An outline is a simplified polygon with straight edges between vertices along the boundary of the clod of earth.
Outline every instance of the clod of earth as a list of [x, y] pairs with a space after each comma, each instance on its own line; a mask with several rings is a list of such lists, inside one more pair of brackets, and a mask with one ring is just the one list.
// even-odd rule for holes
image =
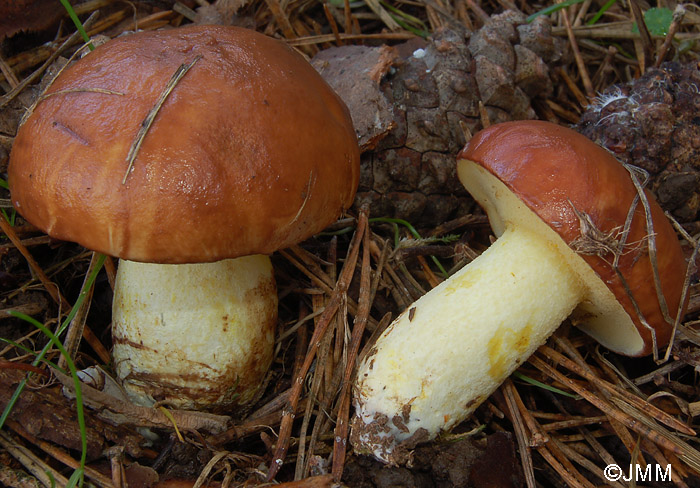
[[687, 266], [674, 230], [651, 194], [642, 190], [634, 170], [621, 164], [605, 150], [572, 130], [546, 122], [527, 121], [498, 124], [477, 134], [459, 155], [457, 169], [460, 181], [486, 212], [498, 240], [478, 258], [417, 301], [388, 327], [359, 366], [354, 392], [355, 409], [351, 438], [356, 450], [392, 464], [404, 463], [415, 444], [432, 438], [462, 421], [535, 351], [566, 318], [613, 351], [630, 356], [656, 353], [669, 342], [675, 323], [682, 316], [680, 303]]
[[359, 177], [359, 150], [347, 108], [315, 70], [299, 55], [284, 44], [253, 31], [234, 27], [198, 26], [129, 35], [109, 41], [65, 70], [39, 99], [14, 141], [8, 172], [13, 205], [30, 222], [56, 238], [76, 242], [92, 250], [122, 258], [118, 271], [113, 310], [114, 368], [131, 397], [143, 405], [162, 400], [176, 407], [222, 409], [254, 400], [272, 359], [277, 312], [276, 288], [269, 253], [301, 241], [323, 229], [352, 204]]

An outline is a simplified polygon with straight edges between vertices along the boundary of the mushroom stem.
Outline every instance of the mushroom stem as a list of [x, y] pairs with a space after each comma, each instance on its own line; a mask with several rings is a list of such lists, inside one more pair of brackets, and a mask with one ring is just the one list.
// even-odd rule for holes
[[178, 408], [191, 409], [203, 408], [218, 409], [244, 404], [255, 398], [272, 358], [277, 311], [277, 297], [272, 266], [267, 256], [255, 255], [203, 264], [152, 264], [121, 260], [118, 270], [113, 303], [113, 350], [115, 369], [127, 392], [135, 402], [147, 405], [162, 401]]
[[357, 377], [352, 439], [355, 449], [392, 464], [404, 463], [415, 443], [431, 439], [466, 418], [483, 401], [525, 360], [543, 343], [584, 297], [586, 291], [578, 276], [550, 240], [531, 229], [506, 223], [504, 232], [498, 240], [466, 267], [422, 297], [392, 323], [360, 365]]

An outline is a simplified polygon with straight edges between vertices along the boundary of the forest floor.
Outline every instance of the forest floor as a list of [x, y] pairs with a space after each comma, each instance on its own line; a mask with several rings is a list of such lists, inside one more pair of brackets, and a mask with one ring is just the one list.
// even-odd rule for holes
[[[170, 409], [140, 407], [108, 394], [119, 387], [111, 378], [111, 302], [117, 263], [72, 243], [56, 241], [27, 222], [12, 208], [9, 192], [1, 188], [0, 291], [0, 483], [10, 487], [63, 486], [81, 481], [100, 487], [202, 486], [373, 487], [493, 487], [700, 486], [700, 446], [695, 432], [700, 425], [700, 289], [696, 267], [700, 229], [700, 61], [700, 7], [663, 0], [653, 6], [642, 0], [539, 2], [500, 0], [417, 0], [365, 1], [195, 0], [92, 0], [71, 2], [90, 36], [100, 42], [128, 31], [168, 28], [196, 22], [241, 25], [283, 40], [306, 56], [345, 100], [355, 120], [364, 156], [357, 205], [323, 234], [272, 256], [280, 299], [276, 352], [263, 396], [243, 413], [207, 415]], [[674, 326], [673, 342], [645, 358], [627, 358], [608, 351], [568, 322], [463, 423], [436, 440], [416, 446], [409, 466], [387, 467], [369, 457], [356, 454], [347, 439], [351, 389], [345, 380], [388, 322], [428, 290], [483, 251], [493, 238], [484, 214], [457, 184], [449, 181], [454, 156], [471, 134], [493, 123], [519, 118], [535, 118], [573, 127], [615, 151], [622, 162], [641, 165], [649, 174], [649, 186], [675, 223], [689, 265], [685, 280], [687, 312]], [[0, 170], [4, 176], [20, 119], [39, 93], [39, 83], [83, 45], [59, 0], [24, 0], [0, 7]], [[535, 54], [520, 66], [520, 77], [496, 67], [501, 59], [468, 65], [468, 82], [482, 93], [461, 95], [469, 107], [452, 123], [440, 88], [412, 78], [416, 49], [440, 51], [446, 30], [482, 59], [500, 52], [523, 56], [523, 45]], [[83, 329], [82, 340], [67, 351], [83, 378], [80, 402], [65, 359], [36, 323], [54, 331], [65, 325], [63, 338]], [[643, 106], [651, 95], [655, 116], [636, 126], [619, 114], [631, 98]], [[333, 50], [351, 45], [369, 48], [364, 55], [337, 66]], [[408, 133], [431, 143], [388, 142], [404, 120]], [[445, 127], [412, 126], [414, 113], [445, 122]], [[541, 37], [527, 45], [522, 25], [539, 25]], [[400, 85], [415, 93], [413, 106], [397, 95]], [[507, 11], [518, 13], [507, 22], [491, 23], [495, 16]], [[610, 481], [611, 465], [619, 466], [624, 477]], [[278, 457], [280, 445], [289, 445], [283, 460]], [[16, 311], [34, 318], [34, 322], [17, 318]], [[630, 468], [642, 477], [628, 482]], [[269, 483], [270, 465], [280, 470]], [[430, 98], [434, 112], [421, 112]], [[635, 115], [648, 109], [635, 104]]]

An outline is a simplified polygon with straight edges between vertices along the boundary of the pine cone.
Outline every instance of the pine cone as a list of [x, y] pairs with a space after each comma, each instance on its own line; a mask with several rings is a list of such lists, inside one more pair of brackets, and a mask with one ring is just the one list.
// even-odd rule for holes
[[367, 150], [363, 155], [360, 188], [354, 205], [369, 203], [373, 215], [404, 218], [417, 225], [433, 226], [471, 208], [473, 204], [456, 177], [454, 157], [465, 143], [465, 128], [473, 133], [480, 128], [479, 102], [483, 103], [492, 123], [510, 120], [535, 118], [530, 99], [547, 95], [552, 89], [547, 66], [558, 56], [548, 20], [542, 16], [530, 24], [525, 24], [523, 14], [507, 11], [493, 17], [489, 23], [471, 35], [450, 30], [437, 31], [428, 41], [416, 38], [394, 47], [343, 46], [322, 51], [311, 62], [349, 106], [362, 149]]
[[629, 83], [614, 85], [605, 90], [585, 112], [575, 129], [614, 153], [620, 161], [644, 168], [651, 177], [649, 186], [664, 209], [672, 213], [679, 222], [692, 222], [700, 219], [700, 115], [700, 66], [696, 63], [684, 65], [676, 63], [667, 63], [656, 69], [651, 69], [639, 78]]

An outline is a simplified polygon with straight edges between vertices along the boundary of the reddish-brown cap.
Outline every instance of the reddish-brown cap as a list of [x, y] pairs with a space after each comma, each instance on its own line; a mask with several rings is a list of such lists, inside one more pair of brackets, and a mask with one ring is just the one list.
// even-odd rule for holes
[[[630, 172], [608, 152], [575, 131], [550, 123], [538, 121], [500, 123], [476, 134], [460, 154], [459, 158], [476, 162], [498, 178], [538, 216], [546, 223], [590, 266], [618, 300], [636, 327], [644, 343], [643, 349], [634, 353], [641, 356], [653, 350], [652, 334], [644, 323], [655, 329], [658, 348], [668, 343], [679, 307], [683, 288], [686, 265], [679, 242], [673, 228], [651, 194], [644, 192], [649, 208], [653, 231], [647, 227], [646, 214]], [[634, 209], [633, 216], [616, 269], [612, 266], [615, 258], [612, 249], [621, 241], [630, 209]], [[649, 242], [654, 244], [662, 301], [657, 294]], [[581, 231], [587, 223], [589, 230]]]
[[[135, 34], [111, 40], [70, 67], [57, 78], [17, 134], [11, 154], [9, 180], [13, 204], [27, 220], [58, 239], [75, 241], [92, 250], [132, 260], [165, 263], [203, 262], [273, 251], [289, 246], [322, 230], [352, 204], [359, 178], [359, 151], [348, 109], [315, 70], [297, 53], [283, 43], [250, 30], [219, 26], [199, 26]], [[129, 173], [128, 155], [151, 110], [156, 112], [152, 125], [146, 129]], [[159, 106], [170, 82], [173, 88]], [[176, 72], [185, 73], [176, 81]]]

